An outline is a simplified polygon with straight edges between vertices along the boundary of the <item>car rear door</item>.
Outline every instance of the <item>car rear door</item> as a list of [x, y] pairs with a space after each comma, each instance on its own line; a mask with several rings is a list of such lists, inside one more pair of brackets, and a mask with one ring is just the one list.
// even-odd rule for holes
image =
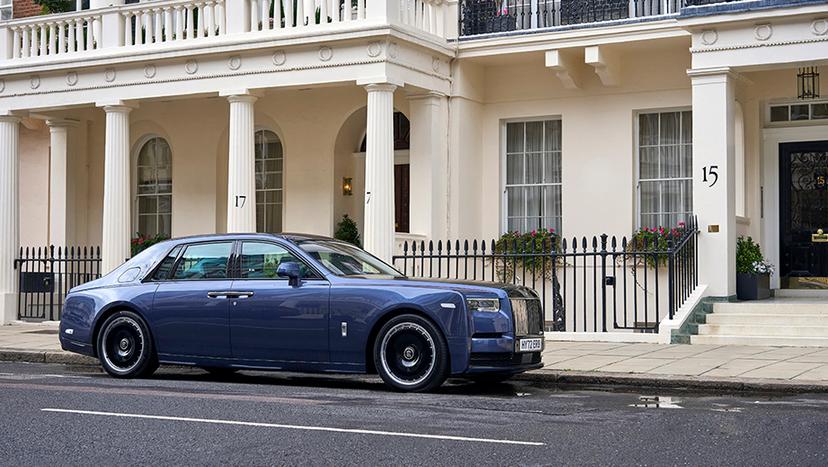
[[[329, 362], [328, 328], [330, 283], [312, 270], [306, 262], [281, 244], [264, 240], [242, 241], [238, 252], [239, 276], [233, 283], [233, 291], [236, 298], [230, 300], [230, 332], [233, 357], [237, 359], [276, 362]], [[300, 264], [304, 276], [298, 285], [290, 285], [287, 278], [277, 277], [276, 272], [280, 264], [285, 262], [295, 262]]]
[[206, 357], [231, 357], [228, 313], [230, 304], [228, 296], [232, 286], [228, 265], [233, 248], [233, 241], [214, 241], [186, 245], [175, 260], [173, 268], [165, 277], [159, 278], [159, 286], [156, 292], [151, 313], [152, 328], [159, 354]]

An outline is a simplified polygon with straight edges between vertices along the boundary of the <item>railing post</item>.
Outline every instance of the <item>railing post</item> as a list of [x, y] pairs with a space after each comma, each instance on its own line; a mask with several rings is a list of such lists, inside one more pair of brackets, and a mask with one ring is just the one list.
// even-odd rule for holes
[[444, 34], [446, 39], [451, 40], [458, 39], [460, 32], [460, 23], [461, 19], [460, 14], [460, 0], [446, 0], [444, 14]]
[[[125, 46], [125, 22], [123, 17], [118, 9], [112, 9], [103, 13], [99, 19], [94, 19], [94, 22], [101, 22], [100, 27], [94, 32], [100, 36], [94, 38], [99, 42], [97, 48], [113, 48]], [[88, 47], [92, 48], [91, 43]]]
[[224, 7], [226, 19], [227, 34], [251, 32], [251, 2], [248, 0], [232, 0], [233, 5]]
[[607, 250], [607, 244], [608, 234], [601, 234], [601, 248], [600, 252], [601, 260], [601, 278], [602, 298], [601, 296], [602, 304], [602, 328], [603, 332], [607, 332], [607, 328], [606, 324], [607, 320], [607, 298], [606, 294], [607, 282], [606, 268]]
[[14, 41], [13, 38], [13, 30], [4, 24], [0, 26], [0, 60], [9, 60], [12, 58], [13, 46]]
[[674, 243], [672, 239], [667, 239], [668, 263], [668, 306], [669, 318], [673, 319], [675, 312], [675, 260], [673, 248]]
[[366, 8], [366, 19], [377, 22], [388, 24], [400, 22], [399, 8], [400, 4], [399, 0], [365, 0]]

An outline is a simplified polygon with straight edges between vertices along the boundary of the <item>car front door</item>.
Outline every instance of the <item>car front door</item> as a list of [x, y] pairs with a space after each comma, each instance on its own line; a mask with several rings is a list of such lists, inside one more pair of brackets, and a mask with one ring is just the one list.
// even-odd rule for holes
[[[234, 358], [251, 361], [269, 361], [268, 365], [278, 366], [278, 362], [329, 362], [328, 329], [330, 284], [310, 268], [307, 263], [282, 245], [273, 242], [252, 240], [241, 243], [239, 253], [239, 277], [233, 282], [233, 291], [237, 298], [231, 299], [230, 314], [231, 344]], [[291, 285], [287, 277], [278, 277], [276, 273], [279, 265], [286, 262], [294, 262], [300, 265], [303, 277], [298, 284]]]
[[[186, 244], [173, 261], [172, 269], [158, 277], [159, 285], [155, 295], [150, 318], [159, 354], [221, 358], [231, 357], [228, 314], [230, 303], [228, 295], [232, 285], [228, 266], [233, 247], [233, 241]], [[163, 263], [155, 275], [164, 270]]]

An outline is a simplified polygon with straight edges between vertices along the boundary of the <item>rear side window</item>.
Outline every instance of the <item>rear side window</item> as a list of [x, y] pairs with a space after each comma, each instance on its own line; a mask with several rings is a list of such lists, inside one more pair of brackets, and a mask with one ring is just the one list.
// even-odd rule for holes
[[187, 246], [172, 276], [172, 280], [192, 280], [215, 279], [223, 279], [228, 278], [228, 262], [232, 249], [232, 242], [223, 242], [221, 243], [208, 243], [191, 245]]
[[174, 248], [161, 262], [152, 277], [152, 280], [157, 281], [164, 280], [168, 279], [177, 258], [182, 248], [183, 247], [179, 245]]

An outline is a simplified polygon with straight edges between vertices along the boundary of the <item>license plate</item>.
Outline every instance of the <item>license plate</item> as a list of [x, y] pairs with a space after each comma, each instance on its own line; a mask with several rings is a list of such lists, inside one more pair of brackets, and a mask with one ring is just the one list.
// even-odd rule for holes
[[519, 339], [519, 352], [532, 352], [541, 351], [543, 347], [543, 338], [531, 338], [529, 339]]

